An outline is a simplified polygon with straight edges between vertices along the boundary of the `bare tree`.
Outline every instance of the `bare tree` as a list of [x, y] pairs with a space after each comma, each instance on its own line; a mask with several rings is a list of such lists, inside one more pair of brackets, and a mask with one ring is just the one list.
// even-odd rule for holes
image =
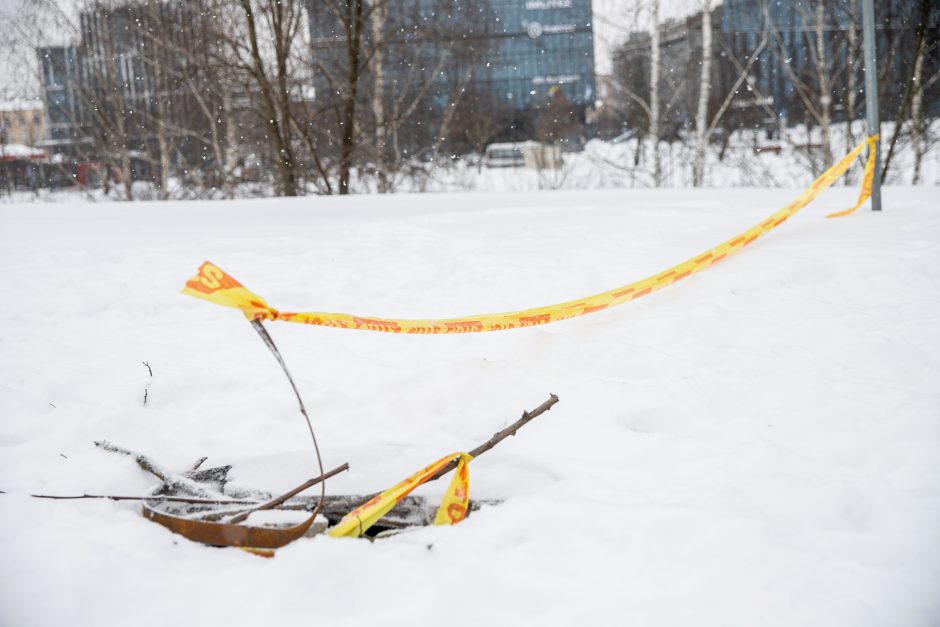
[[[31, 23], [43, 25], [29, 33], [22, 27], [26, 47], [39, 50], [39, 82], [47, 92], [47, 111], [65, 166], [73, 177], [77, 171], [94, 172], [99, 164], [103, 167], [105, 193], [110, 193], [112, 178], [120, 182], [121, 198], [135, 198], [134, 180], [152, 181], [160, 199], [176, 194], [213, 193], [211, 187], [199, 192], [199, 184], [215, 186], [226, 179], [218, 174], [207, 175], [224, 160], [212, 157], [213, 136], [219, 157], [225, 155], [223, 126], [228, 118], [220, 103], [231, 90], [222, 86], [218, 67], [209, 62], [217, 19], [207, 8], [213, 0], [121, 0], [91, 0], [75, 4], [58, 0], [38, 0], [27, 4]], [[169, 189], [173, 174], [187, 175], [184, 185]], [[49, 36], [60, 45], [47, 46]], [[192, 40], [204, 42], [204, 46], [192, 46]], [[232, 184], [224, 184], [230, 197]], [[94, 185], [94, 176], [86, 181]]]
[[725, 56], [730, 57], [737, 68], [737, 74], [721, 101], [714, 100], [712, 90], [712, 60], [714, 53], [712, 46], [712, 11], [710, 0], [705, 0], [703, 4], [702, 16], [702, 55], [695, 121], [696, 127], [692, 172], [693, 176], [693, 186], [698, 187], [704, 184], [708, 143], [712, 135], [721, 123], [735, 97], [743, 84], [749, 80], [750, 72], [768, 43], [769, 38], [767, 24], [763, 26], [757, 46], [751, 51], [743, 64], [737, 61], [733, 51], [725, 51]]
[[[780, 64], [792, 85], [802, 109], [819, 128], [820, 136], [821, 160], [816, 160], [813, 156], [810, 142], [807, 147], [813, 173], [818, 174], [833, 162], [831, 127], [835, 90], [847, 68], [834, 52], [839, 47], [838, 40], [842, 33], [831, 25], [838, 22], [841, 8], [822, 0], [814, 0], [810, 3], [796, 2], [793, 6], [798, 22], [793, 26], [795, 37], [803, 37], [809, 60], [808, 66], [801, 67], [792, 62], [793, 53], [781, 35], [781, 25], [775, 24], [767, 0], [764, 0], [764, 12], [773, 40], [773, 50], [781, 60]], [[847, 72], [855, 73], [853, 66]]]
[[[857, 84], [859, 64], [858, 62], [861, 57], [861, 52], [858, 34], [858, 7], [856, 2], [850, 2], [846, 8], [847, 21], [846, 26], [846, 61], [847, 65], [846, 74], [846, 97], [844, 110], [845, 114], [845, 147], [855, 146], [856, 136], [853, 128], [857, 115], [857, 96], [858, 88]], [[846, 186], [854, 184], [853, 170], [849, 169], [846, 173], [844, 180]]]
[[455, 120], [453, 126], [455, 135], [458, 141], [464, 143], [478, 155], [477, 165], [478, 171], [482, 171], [485, 148], [503, 128], [506, 124], [509, 113], [504, 104], [489, 91], [471, 89], [464, 97], [456, 109]]
[[385, 79], [384, 64], [385, 52], [383, 44], [388, 21], [388, 8], [386, 0], [372, 0], [375, 4], [371, 22], [371, 30], [372, 40], [375, 50], [371, 62], [372, 75], [374, 78], [371, 103], [374, 120], [374, 149], [378, 156], [377, 161], [380, 165], [377, 169], [378, 193], [386, 193], [391, 191], [392, 187], [389, 178], [389, 169], [383, 166], [387, 159], [388, 153], [387, 137], [388, 123], [385, 106]]
[[147, 57], [154, 78], [153, 115], [157, 142], [158, 164], [158, 180], [159, 198], [166, 201], [169, 197], [169, 183], [171, 144], [169, 129], [168, 100], [170, 96], [167, 65], [168, 61], [166, 52], [169, 32], [164, 27], [164, 21], [156, 0], [147, 0], [146, 7], [148, 20], [146, 28], [139, 21], [136, 26], [142, 30], [148, 53]]
[[662, 182], [662, 167], [659, 143], [660, 139], [660, 103], [659, 86], [660, 80], [659, 76], [660, 68], [660, 0], [651, 0], [651, 38], [649, 119], [649, 129], [653, 144], [653, 185], [658, 188]]
[[225, 45], [223, 7], [214, 6], [215, 0], [195, 0], [200, 3], [199, 22], [194, 32], [205, 45], [197, 47], [175, 46], [170, 52], [187, 58], [186, 70], [173, 78], [192, 103], [191, 123], [186, 126], [186, 135], [203, 146], [209, 157], [200, 159], [206, 176], [205, 186], [210, 194], [217, 188], [225, 199], [234, 198], [236, 184], [237, 154], [238, 143], [233, 94], [238, 84], [232, 69], [233, 65]]
[[611, 106], [628, 124], [636, 139], [636, 149], [633, 154], [633, 169], [637, 168], [644, 159], [645, 136], [651, 137], [653, 149], [653, 186], [659, 186], [662, 182], [662, 162], [659, 144], [662, 138], [661, 111], [662, 98], [661, 89], [663, 85], [661, 51], [660, 0], [638, 0], [622, 9], [625, 24], [629, 24], [627, 37], [614, 56], [615, 65], [611, 85]]
[[[133, 58], [119, 50], [111, 20], [117, 17], [113, 3], [95, 0], [82, 15], [82, 27], [96, 32], [97, 36], [83, 43], [80, 49], [86, 78], [80, 89], [91, 115], [90, 126], [98, 140], [99, 154], [105, 160], [108, 173], [105, 181], [106, 187], [110, 182], [112, 168], [117, 167], [118, 177], [124, 188], [124, 199], [134, 200], [133, 185], [135, 173], [132, 167], [132, 148], [128, 128], [134, 121], [134, 109], [128, 98], [128, 65], [133, 62]], [[123, 67], [118, 68], [119, 61]]]
[[[914, 160], [911, 184], [916, 186], [920, 181], [922, 162], [931, 145], [936, 142], [938, 138], [929, 136], [929, 121], [925, 114], [924, 95], [935, 85], [940, 84], [940, 69], [925, 81], [923, 68], [929, 51], [925, 47], [916, 59], [914, 77], [917, 87], [912, 98], [912, 109], [911, 144], [914, 155]], [[934, 43], [931, 49], [935, 55], [939, 44]]]
[[317, 86], [317, 99], [319, 110], [325, 113], [332, 122], [324, 131], [322, 139], [336, 159], [338, 193], [344, 195], [350, 193], [351, 174], [361, 140], [359, 132], [360, 109], [368, 104], [360, 101], [363, 95], [361, 85], [370, 63], [369, 36], [369, 16], [384, 5], [384, 0], [379, 0], [367, 6], [365, 0], [324, 0], [311, 5], [311, 21], [315, 29], [310, 50], [313, 77]]
[[[290, 57], [297, 44], [303, 12], [300, 2], [293, 0], [237, 0], [247, 41], [240, 40], [241, 28], [229, 34], [228, 43], [240, 67], [251, 80], [251, 87], [257, 90], [257, 112], [259, 120], [265, 126], [276, 171], [277, 190], [281, 196], [296, 196], [300, 191], [299, 163], [295, 157], [295, 140], [291, 106], [291, 89], [294, 85], [290, 71]], [[262, 49], [263, 42], [268, 44], [266, 51]]]
[[445, 0], [429, 0], [418, 5], [420, 12], [393, 11], [387, 0], [325, 0], [312, 5], [311, 61], [319, 108], [334, 122], [325, 126], [324, 137], [338, 173], [338, 191], [342, 194], [351, 192], [350, 178], [355, 166], [360, 165], [359, 176], [375, 173], [378, 192], [393, 192], [403, 176], [421, 175], [423, 168], [416, 167], [412, 158], [419, 153], [434, 163], [446, 143], [453, 141], [451, 135], [459, 104], [472, 78], [472, 69], [487, 48], [482, 26], [484, 0], [471, 0], [456, 5]]
[[897, 115], [896, 114], [894, 129], [881, 172], [881, 179], [885, 180], [891, 164], [897, 142], [908, 114], [908, 110], [911, 106], [915, 93], [922, 94], [922, 90], [919, 79], [922, 72], [924, 51], [926, 46], [925, 42], [930, 15], [930, 0], [919, 0], [918, 5], [918, 12], [919, 16], [915, 35], [916, 41], [915, 45], [914, 62], [911, 66]]
[[362, 48], [363, 32], [365, 28], [365, 16], [363, 0], [348, 0], [345, 4], [345, 12], [342, 23], [346, 33], [346, 53], [348, 62], [344, 95], [341, 110], [342, 137], [339, 164], [339, 194], [348, 194], [353, 155], [356, 144], [356, 116], [357, 96], [364, 59]]
[[703, 183], [708, 138], [711, 130], [707, 121], [708, 109], [708, 103], [711, 92], [712, 29], [712, 13], [710, 0], [702, 0], [702, 50], [697, 111], [695, 118], [696, 129], [695, 146], [695, 154], [693, 162], [693, 186], [700, 187]]

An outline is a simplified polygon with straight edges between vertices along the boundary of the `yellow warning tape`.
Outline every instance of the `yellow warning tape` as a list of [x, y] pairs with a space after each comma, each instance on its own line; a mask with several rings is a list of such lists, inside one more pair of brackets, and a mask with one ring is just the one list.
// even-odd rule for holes
[[250, 320], [277, 320], [323, 326], [397, 333], [436, 334], [494, 331], [545, 324], [596, 312], [639, 298], [712, 266], [771, 231], [807, 205], [845, 173], [866, 147], [870, 149], [859, 196], [855, 205], [847, 210], [831, 214], [827, 217], [845, 216], [857, 210], [870, 195], [874, 166], [875, 135], [867, 138], [817, 179], [792, 202], [752, 228], [703, 253], [659, 273], [607, 292], [568, 302], [514, 312], [479, 315], [447, 319], [392, 319], [323, 312], [283, 312], [270, 307], [263, 298], [252, 292], [212, 263], [204, 262], [196, 275], [189, 280], [182, 292], [221, 305], [237, 308]]
[[454, 459], [458, 459], [457, 468], [436, 515], [434, 525], [457, 524], [466, 517], [469, 501], [469, 462], [474, 458], [466, 453], [456, 453], [444, 457], [408, 477], [399, 483], [369, 500], [353, 510], [341, 519], [339, 523], [328, 531], [328, 535], [335, 537], [359, 537], [376, 522], [417, 487], [424, 483]]

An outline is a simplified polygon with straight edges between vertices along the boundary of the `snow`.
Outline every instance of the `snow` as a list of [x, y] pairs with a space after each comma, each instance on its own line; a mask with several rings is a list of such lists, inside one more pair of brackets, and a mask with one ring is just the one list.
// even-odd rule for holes
[[[886, 188], [883, 211], [827, 221], [825, 213], [851, 205], [857, 190], [840, 186], [742, 253], [693, 278], [622, 307], [551, 325], [490, 334], [414, 337], [268, 323], [310, 410], [328, 468], [349, 461], [352, 470], [327, 482], [331, 495], [382, 490], [446, 453], [472, 448], [554, 392], [561, 403], [471, 465], [471, 497], [500, 500], [456, 527], [419, 529], [374, 543], [321, 537], [299, 540], [270, 559], [192, 543], [141, 517], [135, 502], [37, 500], [27, 494], [143, 493], [155, 483], [128, 458], [104, 452], [91, 443], [103, 437], [181, 470], [205, 454], [209, 465], [233, 464], [233, 482], [250, 487], [284, 490], [316, 474], [305, 426], [281, 371], [240, 314], [183, 296], [178, 291], [205, 258], [213, 261], [278, 307], [406, 317], [445, 316], [518, 309], [568, 300], [643, 278], [752, 226], [797, 195], [798, 189], [627, 190], [409, 195], [190, 203], [0, 205], [0, 288], [7, 302], [0, 342], [0, 495], [0, 625], [374, 625], [515, 625], [628, 624], [666, 626], [931, 626], [940, 623], [940, 387], [940, 224], [936, 188]], [[446, 486], [439, 482], [418, 492], [436, 501]]]
[[43, 104], [41, 100], [31, 99], [33, 100], [16, 100], [0, 101], [0, 112], [14, 112], [42, 110]]
[[[273, 526], [283, 525], [284, 526], [296, 525], [304, 521], [309, 517], [309, 513], [301, 511], [287, 510], [264, 510], [252, 512], [245, 521], [249, 524], [257, 526], [262, 526], [266, 525]], [[322, 516], [318, 515], [316, 522], [326, 525], [328, 521]]]
[[0, 159], [6, 157], [20, 159], [43, 159], [47, 156], [41, 151], [22, 144], [0, 144]]
[[[478, 169], [464, 159], [434, 173], [430, 188], [436, 190], [474, 189], [479, 190], [523, 191], [545, 189], [586, 189], [628, 187], [653, 187], [653, 141], [647, 137], [640, 148], [635, 138], [620, 142], [590, 140], [581, 152], [565, 153], [562, 169], [538, 171], [522, 168]], [[719, 146], [715, 143], [706, 155], [705, 186], [718, 187], [781, 187], [808, 186], [823, 169], [820, 150], [815, 153], [816, 169], [812, 167], [813, 157], [803, 147], [808, 143], [820, 145], [822, 140], [818, 127], [808, 130], [803, 125], [787, 128], [784, 140], [768, 140], [765, 133], [743, 128], [732, 133], [724, 157], [719, 160]], [[693, 143], [680, 141], [659, 143], [662, 165], [661, 186], [680, 188], [692, 187], [692, 167], [695, 151]], [[893, 185], [910, 184], [913, 178], [915, 155], [909, 142], [903, 139], [898, 142], [888, 175], [888, 183]], [[920, 184], [940, 185], [940, 144], [926, 139], [927, 148], [921, 164]], [[853, 124], [852, 141], [846, 141], [844, 124], [833, 125], [831, 136], [833, 155], [840, 156], [850, 152], [865, 136], [861, 123]], [[858, 186], [865, 160], [860, 159], [850, 173], [849, 186]], [[925, 136], [931, 138], [940, 136], [940, 119], [930, 125]], [[882, 137], [890, 138], [894, 130], [894, 123], [882, 123]], [[635, 167], [635, 153], [639, 148], [642, 158]], [[755, 153], [755, 148], [763, 148], [764, 152]]]

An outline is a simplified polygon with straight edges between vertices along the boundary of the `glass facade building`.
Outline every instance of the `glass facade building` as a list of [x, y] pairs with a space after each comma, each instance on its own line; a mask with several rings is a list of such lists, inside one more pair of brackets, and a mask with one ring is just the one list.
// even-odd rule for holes
[[[854, 0], [828, 0], [823, 3], [822, 23], [815, 24], [817, 4], [808, 0], [793, 0], [786, 2], [763, 3], [756, 0], [724, 0], [720, 24], [721, 34], [739, 60], [745, 60], [758, 45], [763, 29], [768, 23], [773, 33], [770, 44], [760, 54], [752, 72], [755, 82], [779, 116], [790, 122], [813, 123], [812, 117], [801, 100], [793, 75], [813, 89], [818, 89], [816, 74], [817, 50], [821, 44], [825, 52], [835, 120], [844, 120], [850, 113], [845, 106], [850, 88], [848, 77], [852, 72], [854, 88], [861, 90], [864, 81], [862, 51], [862, 18], [860, 5]], [[879, 91], [882, 119], [895, 117], [903, 98], [904, 86], [916, 56], [916, 29], [920, 15], [919, 3], [902, 0], [880, 0], [875, 3], [875, 37], [879, 71], [886, 76], [906, 77], [897, 81], [881, 79]], [[935, 1], [925, 5], [929, 12], [925, 44], [929, 51], [940, 35], [939, 12]], [[940, 70], [940, 55], [927, 53], [924, 59], [923, 76], [933, 76]], [[937, 98], [926, 97], [925, 101], [931, 114], [940, 109]], [[862, 95], [857, 94], [854, 118], [860, 117], [864, 110]], [[855, 31], [854, 42], [848, 35], [849, 31]], [[727, 71], [727, 75], [736, 75], [733, 68]]]
[[38, 47], [37, 54], [40, 66], [46, 122], [47, 136], [53, 144], [69, 142], [76, 139], [81, 131], [80, 108], [76, 93], [80, 80], [79, 54], [77, 48], [73, 46]]
[[[408, 90], [422, 91], [422, 107], [431, 118], [442, 113], [458, 93], [469, 94], [475, 104], [499, 117], [505, 127], [500, 139], [523, 139], [533, 136], [539, 112], [563, 95], [565, 103], [583, 124], [586, 109], [593, 106], [596, 99], [592, 0], [413, 0], [398, 0], [387, 4], [387, 15], [377, 19], [374, 11], [367, 19], [363, 31], [365, 57], [373, 59], [376, 49], [382, 58], [381, 80], [386, 96], [391, 92], [409, 101]], [[308, 0], [311, 46], [316, 71], [312, 81], [323, 106], [329, 108], [329, 99], [339, 95], [336, 85], [342, 85], [349, 68], [347, 13], [343, 1]], [[363, 62], [360, 95], [372, 92], [375, 78], [368, 62]], [[381, 45], [374, 45], [375, 20], [380, 19]], [[415, 85], [431, 83], [431, 88], [424, 91]]]
[[549, 100], [549, 90], [556, 86], [564, 92], [569, 102], [581, 108], [592, 106], [595, 99], [595, 79], [592, 10], [591, 0], [491, 0], [485, 34], [490, 40], [492, 55], [489, 61], [475, 71], [474, 82], [489, 91], [510, 108], [518, 110], [538, 108]]

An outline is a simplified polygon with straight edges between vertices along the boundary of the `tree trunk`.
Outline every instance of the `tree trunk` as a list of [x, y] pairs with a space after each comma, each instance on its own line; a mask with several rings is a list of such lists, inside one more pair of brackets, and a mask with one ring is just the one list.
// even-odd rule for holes
[[375, 144], [377, 168], [377, 192], [387, 194], [390, 190], [389, 174], [387, 166], [387, 148], [386, 144], [387, 124], [385, 113], [384, 72], [384, 48], [382, 44], [387, 14], [387, 5], [385, 0], [379, 0], [373, 10], [371, 21], [371, 33], [374, 50], [371, 62], [373, 81], [372, 105], [375, 128]]
[[[660, 0], [652, 0], [651, 51], [650, 82], [650, 133], [653, 144], [653, 182], [656, 187], [662, 186], [662, 167], [659, 146], [660, 133], [659, 126], [660, 121], [659, 98], [660, 43], [659, 14]], [[635, 156], [635, 166], [640, 155], [639, 146]]]
[[702, 54], [698, 104], [696, 116], [696, 131], [695, 152], [693, 164], [693, 186], [698, 187], [703, 186], [707, 145], [709, 133], [708, 128], [707, 108], [711, 87], [710, 77], [711, 69], [712, 43], [711, 0], [704, 0], [702, 12]]
[[148, 0], [147, 6], [152, 29], [157, 29], [155, 34], [152, 30], [148, 43], [155, 82], [155, 109], [154, 113], [159, 155], [159, 176], [158, 183], [160, 200], [167, 200], [169, 196], [168, 178], [170, 166], [170, 144], [167, 129], [167, 100], [169, 96], [167, 82], [164, 51], [163, 38], [169, 36], [162, 27], [163, 23], [159, 16], [155, 0]]
[[[849, 21], [847, 35], [847, 58], [848, 62], [847, 75], [847, 90], [845, 114], [845, 136], [846, 150], [850, 150], [856, 143], [855, 135], [853, 126], [856, 115], [857, 77], [856, 62], [860, 55], [857, 32], [857, 13], [853, 6], [849, 10]], [[846, 186], [854, 185], [854, 169], [850, 168], [846, 171], [844, 182]]]
[[275, 62], [276, 66], [275, 77], [277, 88], [273, 91], [276, 98], [278, 117], [277, 121], [281, 138], [281, 160], [288, 192], [284, 195], [295, 196], [301, 191], [301, 177], [298, 165], [291, 124], [293, 113], [291, 99], [290, 71], [288, 64], [295, 34], [293, 12], [296, 4], [283, 0], [269, 1], [269, 11], [273, 28]]
[[911, 69], [902, 98], [901, 104], [895, 120], [894, 129], [884, 162], [881, 174], [881, 180], [885, 181], [893, 158], [895, 147], [907, 116], [908, 109], [911, 105], [915, 91], [920, 91], [918, 83], [915, 78], [917, 70], [917, 61], [923, 54], [926, 32], [928, 25], [930, 8], [928, 0], [920, 0], [920, 19], [918, 23], [916, 34], [915, 62]]
[[349, 194], [349, 188], [352, 158], [355, 145], [355, 126], [356, 104], [360, 74], [361, 39], [363, 18], [363, 0], [349, 0], [347, 7], [346, 25], [347, 33], [346, 41], [348, 66], [347, 70], [346, 91], [342, 117], [343, 133], [341, 141], [339, 169], [339, 194], [344, 195]]
[[924, 48], [922, 47], [919, 55], [915, 58], [914, 79], [917, 88], [912, 99], [912, 114], [911, 143], [914, 155], [913, 173], [911, 183], [913, 185], [918, 185], [920, 178], [921, 164], [926, 151], [923, 136], [926, 125], [924, 117], [923, 98], [924, 89], [923, 76]]
[[831, 142], [831, 112], [832, 92], [827, 68], [825, 40], [825, 9], [824, 0], [817, 0], [816, 9], [815, 34], [817, 55], [816, 62], [816, 70], [820, 96], [820, 117], [819, 121], [823, 154], [823, 169], [827, 168], [832, 165], [833, 160]]
[[[293, 157], [290, 144], [289, 121], [290, 110], [278, 111], [273, 88], [260, 51], [254, 12], [250, 0], [240, 0], [246, 22], [252, 66], [251, 75], [258, 88], [261, 104], [261, 113], [265, 119], [277, 173], [278, 192], [284, 196], [296, 196], [298, 191], [298, 182], [295, 174]], [[274, 10], [278, 10], [280, 4], [276, 7], [270, 7]], [[278, 97], [290, 97], [279, 93]]]
[[222, 168], [222, 180], [221, 185], [223, 197], [228, 200], [234, 198], [234, 174], [237, 163], [236, 157], [236, 129], [231, 115], [232, 109], [232, 100], [229, 91], [223, 89], [222, 98], [221, 120], [225, 130], [224, 155], [224, 161], [219, 160]]
[[118, 82], [118, 72], [116, 62], [117, 57], [112, 38], [110, 27], [106, 28], [99, 24], [97, 29], [104, 34], [104, 61], [106, 72], [105, 89], [109, 92], [106, 96], [109, 101], [112, 118], [110, 131], [108, 135], [108, 143], [112, 154], [108, 158], [112, 158], [115, 153], [119, 155], [121, 181], [125, 192], [125, 200], [133, 201], [133, 184], [127, 134], [126, 130], [125, 107], [122, 87]]

